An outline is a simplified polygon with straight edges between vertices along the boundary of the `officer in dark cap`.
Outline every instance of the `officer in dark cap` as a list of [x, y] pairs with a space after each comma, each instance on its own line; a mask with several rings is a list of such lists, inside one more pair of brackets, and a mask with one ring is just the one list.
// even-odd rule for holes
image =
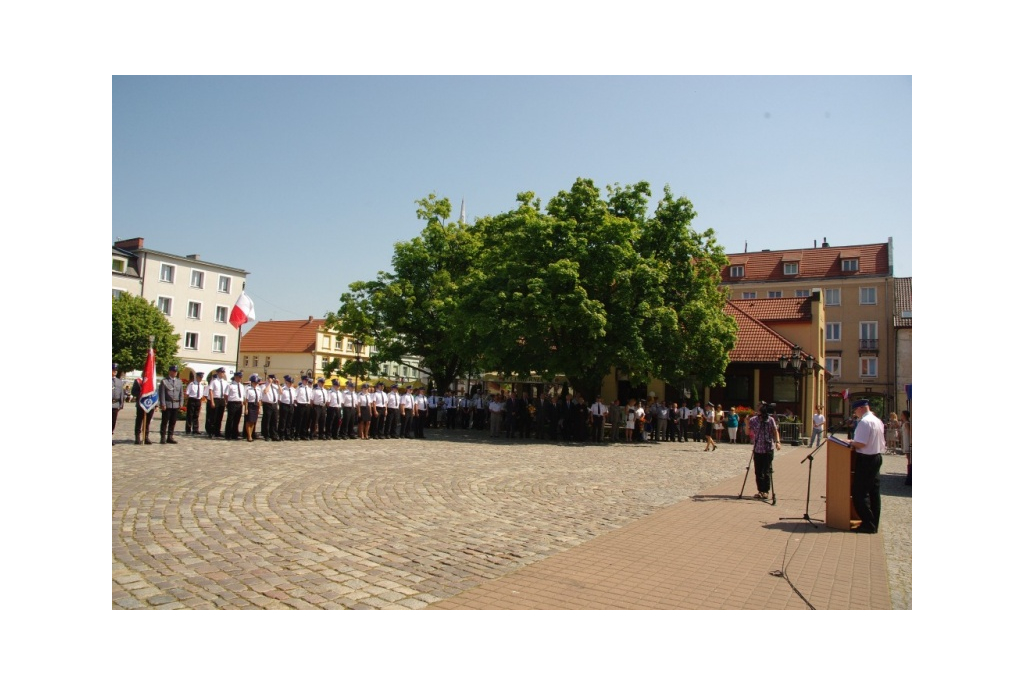
[[243, 409], [243, 402], [245, 389], [242, 380], [244, 374], [240, 371], [236, 371], [233, 375], [232, 381], [226, 386], [226, 392], [227, 418], [224, 429], [224, 437], [228, 440], [241, 440], [240, 425]]
[[195, 373], [192, 380], [185, 388], [186, 414], [186, 423], [185, 430], [186, 434], [200, 435], [198, 424], [200, 411], [205, 394], [205, 390], [202, 385], [204, 373], [200, 371]]
[[301, 376], [301, 382], [296, 389], [296, 398], [294, 412], [293, 432], [296, 439], [303, 440], [309, 440], [310, 410], [310, 404], [312, 397], [312, 392], [310, 387], [311, 381], [306, 375]]
[[225, 396], [227, 387], [226, 371], [224, 367], [220, 367], [212, 373], [207, 386], [207, 406], [205, 427], [208, 438], [222, 437], [222, 425], [226, 407], [226, 400]]
[[281, 390], [275, 374], [269, 374], [266, 381], [260, 389], [262, 415], [260, 433], [265, 441], [280, 441], [280, 436], [278, 432]]
[[168, 374], [160, 383], [158, 389], [158, 398], [161, 411], [160, 439], [161, 443], [177, 444], [173, 437], [174, 429], [183, 400], [183, 390], [181, 380], [177, 377], [178, 365], [171, 365], [168, 370]]
[[326, 417], [326, 413], [328, 402], [328, 397], [324, 378], [318, 378], [315, 386], [312, 390], [311, 409], [312, 414], [310, 432], [310, 439], [324, 440], [328, 439]]
[[341, 394], [342, 406], [342, 416], [341, 439], [356, 439], [356, 429], [358, 421], [357, 416], [357, 394], [355, 390], [355, 384], [351, 381], [347, 381], [344, 389]]
[[124, 386], [119, 377], [118, 363], [112, 363], [112, 434], [115, 428], [119, 411], [123, 408], [125, 397]]
[[284, 384], [280, 389], [279, 400], [279, 408], [278, 433], [281, 440], [293, 440], [293, 434], [292, 430], [295, 396], [294, 379], [289, 375], [283, 376]]
[[341, 407], [341, 398], [340, 381], [336, 378], [331, 380], [331, 387], [328, 391], [328, 401], [326, 413], [326, 429], [328, 438], [334, 440], [340, 439]]
[[853, 530], [863, 533], [877, 533], [879, 527], [881, 502], [880, 495], [880, 469], [886, 447], [884, 437], [884, 425], [879, 418], [872, 413], [869, 400], [861, 399], [853, 402], [852, 407], [855, 415], [859, 420], [851, 444], [855, 454], [853, 481], [851, 489], [853, 505], [862, 523]]

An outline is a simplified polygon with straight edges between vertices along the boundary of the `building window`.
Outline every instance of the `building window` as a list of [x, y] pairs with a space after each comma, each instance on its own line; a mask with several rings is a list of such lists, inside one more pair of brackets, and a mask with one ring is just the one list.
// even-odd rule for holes
[[841, 268], [843, 272], [854, 272], [858, 271], [859, 267], [859, 259], [843, 259], [841, 263]]
[[121, 290], [117, 289], [112, 289], [112, 299], [115, 300], [119, 299], [126, 291]]
[[804, 289], [799, 289], [794, 291], [794, 297], [810, 297], [810, 290]]
[[191, 281], [190, 283], [191, 287], [201, 289], [204, 287], [204, 280], [205, 272], [197, 270], [191, 270]]
[[862, 357], [860, 360], [860, 377], [877, 377], [877, 357], [870, 356], [872, 357]]
[[192, 332], [186, 332], [184, 338], [184, 348], [191, 350], [197, 350], [199, 346], [199, 334]]
[[322, 348], [325, 349], [330, 349], [330, 343], [331, 337], [329, 336], [324, 336], [323, 339]]
[[788, 276], [795, 275], [799, 275], [799, 263], [795, 262], [787, 262], [783, 264], [783, 274]]
[[342, 350], [342, 339], [340, 338], [336, 338], [335, 341], [335, 350]]
[[347, 341], [346, 347], [346, 351], [349, 352], [354, 352], [354, 349], [352, 341]]
[[221, 275], [218, 280], [218, 292], [225, 293], [230, 293], [231, 281], [231, 277]]
[[226, 338], [222, 335], [213, 335], [213, 352], [219, 353], [223, 353], [225, 350]]
[[163, 297], [157, 297], [157, 308], [166, 316], [170, 317], [172, 312], [172, 302], [171, 298]]
[[742, 265], [734, 265], [730, 267], [730, 278], [740, 278], [744, 277], [745, 273], [745, 267]]
[[836, 342], [841, 340], [841, 323], [826, 323], [825, 330], [826, 341]]
[[841, 291], [837, 287], [832, 289], [825, 289], [825, 306], [841, 306]]
[[746, 300], [747, 299], [756, 299], [756, 292], [747, 291], [742, 293], [741, 297]]
[[875, 287], [860, 287], [860, 305], [877, 305], [876, 289]]
[[272, 357], [268, 356], [265, 358], [264, 365], [265, 367], [269, 367], [271, 363], [271, 358]]
[[769, 299], [778, 299], [782, 298], [782, 291], [768, 291], [767, 295]]
[[878, 351], [878, 331], [877, 322], [860, 322], [860, 351]]
[[226, 306], [217, 306], [215, 312], [215, 321], [219, 323], [226, 323], [228, 319], [228, 310]]
[[825, 369], [834, 377], [839, 377], [841, 374], [841, 357], [825, 357]]
[[119, 273], [124, 273], [126, 269], [126, 260], [117, 258], [112, 258], [112, 271]]
[[201, 318], [201, 302], [189, 301], [187, 308], [187, 318], [197, 320]]
[[259, 356], [254, 356], [253, 359], [253, 367], [258, 367], [259, 365]]
[[160, 281], [165, 282], [174, 283], [175, 268], [173, 265], [167, 264], [162, 264], [160, 271]]
[[249, 359], [248, 355], [244, 355], [243, 358], [243, 365], [244, 367], [248, 367], [249, 363]]

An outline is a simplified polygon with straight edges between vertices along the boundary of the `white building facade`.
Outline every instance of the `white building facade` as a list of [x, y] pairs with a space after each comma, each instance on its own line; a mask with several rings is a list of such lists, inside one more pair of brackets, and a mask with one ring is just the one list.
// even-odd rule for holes
[[188, 379], [192, 372], [202, 371], [207, 374], [218, 367], [233, 368], [238, 358], [240, 332], [228, 322], [231, 310], [244, 288], [248, 272], [242, 269], [202, 261], [198, 255], [177, 256], [144, 248], [141, 237], [116, 242], [113, 247], [112, 264], [112, 297], [125, 292], [145, 298], [163, 312], [179, 335], [178, 356], [182, 363], [181, 376]]

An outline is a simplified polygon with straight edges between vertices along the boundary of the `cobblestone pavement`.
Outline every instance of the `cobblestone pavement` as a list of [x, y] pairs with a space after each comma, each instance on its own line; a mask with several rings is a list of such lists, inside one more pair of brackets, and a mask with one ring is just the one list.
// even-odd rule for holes
[[[709, 454], [694, 442], [653, 445], [570, 445], [525, 440], [493, 441], [476, 431], [428, 431], [426, 440], [274, 442], [234, 442], [179, 435], [177, 445], [135, 446], [130, 438], [134, 411], [121, 417], [112, 452], [112, 604], [114, 608], [359, 608], [417, 609], [577, 545], [745, 472], [750, 447], [726, 445]], [[883, 469], [883, 528], [894, 608], [911, 608], [910, 499], [893, 473], [904, 466], [902, 457], [887, 457]]]

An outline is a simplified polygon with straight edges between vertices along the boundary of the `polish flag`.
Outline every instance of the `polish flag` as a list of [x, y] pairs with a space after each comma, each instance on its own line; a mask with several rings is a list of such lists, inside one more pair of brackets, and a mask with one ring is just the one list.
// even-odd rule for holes
[[848, 399], [849, 397], [849, 390], [848, 388], [843, 391], [842, 396], [844, 400]]
[[253, 302], [243, 291], [240, 295], [230, 314], [229, 321], [236, 329], [248, 322], [256, 320]]
[[155, 353], [152, 347], [150, 347], [145, 365], [141, 390], [141, 394], [137, 401], [139, 406], [146, 412], [151, 412], [158, 401], [155, 379]]

